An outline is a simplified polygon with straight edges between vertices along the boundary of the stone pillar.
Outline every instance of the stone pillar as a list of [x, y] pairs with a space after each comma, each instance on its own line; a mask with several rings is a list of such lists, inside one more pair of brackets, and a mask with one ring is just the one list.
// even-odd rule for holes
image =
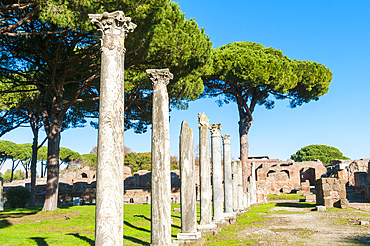
[[234, 211], [239, 211], [243, 210], [244, 207], [243, 202], [243, 196], [242, 177], [242, 169], [241, 162], [239, 161], [234, 161], [236, 162], [232, 162], [233, 190], [233, 207]]
[[102, 14], [89, 14], [92, 23], [98, 27], [102, 34], [101, 43], [101, 71], [99, 117], [98, 144], [98, 152], [96, 202], [95, 245], [123, 245], [123, 206], [124, 184], [123, 176], [124, 174], [124, 73], [124, 53], [125, 55], [124, 41], [128, 32], [132, 32], [136, 26], [129, 17], [125, 17], [123, 11], [117, 11], [110, 13], [105, 12]]
[[200, 238], [201, 236], [200, 232], [197, 232], [197, 227], [196, 198], [195, 175], [195, 164], [194, 151], [193, 132], [185, 121], [182, 122], [180, 137], [180, 150], [179, 154], [180, 158], [180, 177], [181, 185], [180, 189], [181, 213], [181, 233], [177, 233], [177, 239], [190, 239], [195, 240]]
[[201, 197], [200, 204], [200, 225], [207, 225], [212, 223], [212, 200], [211, 179], [210, 158], [210, 154], [209, 131], [209, 121], [205, 113], [198, 114], [199, 134], [199, 157], [200, 165], [199, 169], [200, 173], [200, 199]]
[[151, 188], [151, 245], [155, 246], [160, 245], [171, 245], [171, 187], [170, 164], [170, 150], [169, 117], [169, 101], [166, 87], [173, 76], [168, 69], [148, 69], [146, 71], [153, 83], [153, 98], [152, 121], [152, 165]]
[[256, 175], [255, 168], [256, 170], [255, 164], [253, 161], [251, 164], [251, 178], [250, 182], [251, 188], [250, 201], [251, 205], [257, 203], [257, 196], [256, 179]]
[[219, 223], [224, 223], [223, 208], [223, 197], [222, 174], [221, 155], [220, 132], [222, 128], [221, 124], [210, 124], [211, 137], [212, 159], [212, 179], [213, 183], [212, 187], [213, 193], [213, 218], [214, 222]]
[[3, 193], [3, 179], [4, 178], [0, 177], [0, 211], [3, 211], [4, 210], [4, 206]]
[[225, 213], [232, 213], [233, 211], [233, 194], [232, 175], [231, 160], [230, 139], [230, 135], [224, 134], [223, 136], [222, 134], [223, 146], [223, 154], [224, 182], [224, 201]]

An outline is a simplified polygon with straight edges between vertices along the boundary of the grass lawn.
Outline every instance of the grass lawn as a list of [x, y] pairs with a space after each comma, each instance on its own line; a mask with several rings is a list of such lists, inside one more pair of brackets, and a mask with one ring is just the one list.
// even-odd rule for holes
[[270, 200], [296, 200], [305, 199], [305, 196], [303, 194], [287, 193], [282, 193], [278, 195], [272, 194], [268, 194], [267, 199]]
[[[95, 206], [76, 206], [72, 207], [62, 207], [54, 212], [41, 212], [41, 207], [13, 210], [15, 209], [7, 209], [0, 213], [0, 245], [4, 246], [29, 245], [66, 245], [70, 246], [75, 245], [81, 246], [86, 245], [94, 245], [95, 217]], [[124, 245], [150, 245], [150, 231], [151, 225], [150, 216], [151, 204], [125, 204], [124, 211]], [[180, 206], [176, 204], [172, 204], [172, 236], [174, 239], [181, 230], [181, 216], [179, 212], [173, 212], [173, 208]]]

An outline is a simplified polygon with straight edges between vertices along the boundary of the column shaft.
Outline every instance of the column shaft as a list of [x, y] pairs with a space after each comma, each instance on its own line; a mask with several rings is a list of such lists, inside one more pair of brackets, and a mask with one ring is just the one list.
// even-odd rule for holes
[[221, 128], [221, 124], [210, 124], [211, 136], [212, 160], [212, 177], [213, 185], [212, 183], [213, 193], [213, 218], [216, 222], [224, 220], [223, 211], [223, 197], [222, 174], [221, 155], [220, 132]]
[[200, 113], [202, 114], [198, 114], [199, 132], [199, 145], [200, 165], [200, 169], [199, 167], [200, 172], [199, 177], [200, 175], [200, 225], [206, 225], [211, 224], [212, 220], [212, 197], [211, 182], [210, 153], [209, 130], [209, 121], [207, 117], [204, 113]]
[[223, 153], [224, 173], [224, 199], [225, 213], [229, 213], [233, 212], [233, 194], [232, 177], [231, 160], [230, 139], [230, 135], [224, 134], [223, 136], [222, 134], [223, 146]]

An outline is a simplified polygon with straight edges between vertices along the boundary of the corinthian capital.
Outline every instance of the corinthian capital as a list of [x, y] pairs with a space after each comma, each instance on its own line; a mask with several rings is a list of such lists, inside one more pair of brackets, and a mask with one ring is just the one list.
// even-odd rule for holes
[[220, 136], [220, 132], [222, 129], [222, 125], [220, 124], [211, 124], [210, 127], [211, 137], [218, 137]]
[[200, 127], [205, 126], [209, 126], [209, 120], [206, 115], [205, 113], [199, 113], [198, 116], [198, 126]]
[[226, 134], [222, 134], [224, 135], [221, 135], [223, 142], [223, 144], [230, 144], [230, 135]]
[[102, 14], [90, 14], [88, 15], [91, 20], [92, 24], [98, 26], [98, 30], [102, 32], [102, 36], [106, 35], [107, 34], [117, 35], [122, 37], [125, 38], [129, 32], [133, 32], [136, 26], [136, 24], [132, 23], [130, 17], [126, 17], [122, 11], [116, 11], [111, 13], [105, 12]]
[[150, 78], [153, 83], [155, 89], [158, 86], [165, 86], [169, 84], [170, 79], [173, 79], [173, 74], [171, 73], [170, 72], [168, 68], [164, 69], [147, 69], [146, 71]]

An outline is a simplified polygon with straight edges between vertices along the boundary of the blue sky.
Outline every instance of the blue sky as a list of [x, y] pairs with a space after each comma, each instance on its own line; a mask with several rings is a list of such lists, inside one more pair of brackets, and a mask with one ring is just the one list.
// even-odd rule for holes
[[[254, 121], [249, 134], [249, 156], [267, 155], [271, 158], [286, 160], [299, 149], [310, 144], [322, 144], [337, 147], [346, 156], [352, 159], [357, 159], [370, 157], [370, 46], [370, 0], [346, 1], [293, 0], [269, 1], [262, 0], [256, 1], [180, 0], [179, 4], [187, 19], [195, 18], [200, 27], [204, 27], [212, 42], [214, 48], [237, 41], [250, 41], [259, 43], [265, 46], [279, 49], [291, 59], [314, 61], [326, 65], [333, 73], [333, 80], [326, 95], [322, 96], [318, 102], [314, 101], [294, 109], [289, 109], [287, 101], [278, 101], [274, 109], [268, 111], [263, 107], [257, 107], [253, 115]], [[195, 145], [198, 141], [198, 132], [197, 113], [202, 112], [206, 113], [211, 123], [222, 123], [222, 134], [231, 134], [232, 157], [236, 160], [239, 156], [238, 117], [236, 103], [218, 107], [214, 98], [193, 101], [187, 111], [172, 111], [170, 126], [171, 155], [178, 155], [180, 126], [184, 119], [194, 131]], [[82, 154], [90, 152], [97, 142], [97, 131], [89, 126], [77, 129], [70, 129], [62, 133], [61, 146], [69, 148]], [[151, 133], [137, 135], [131, 131], [125, 131], [125, 145], [137, 152], [149, 152], [151, 147]], [[3, 136], [0, 140], [8, 140], [18, 143], [32, 142], [32, 134], [29, 128], [15, 130]]]

